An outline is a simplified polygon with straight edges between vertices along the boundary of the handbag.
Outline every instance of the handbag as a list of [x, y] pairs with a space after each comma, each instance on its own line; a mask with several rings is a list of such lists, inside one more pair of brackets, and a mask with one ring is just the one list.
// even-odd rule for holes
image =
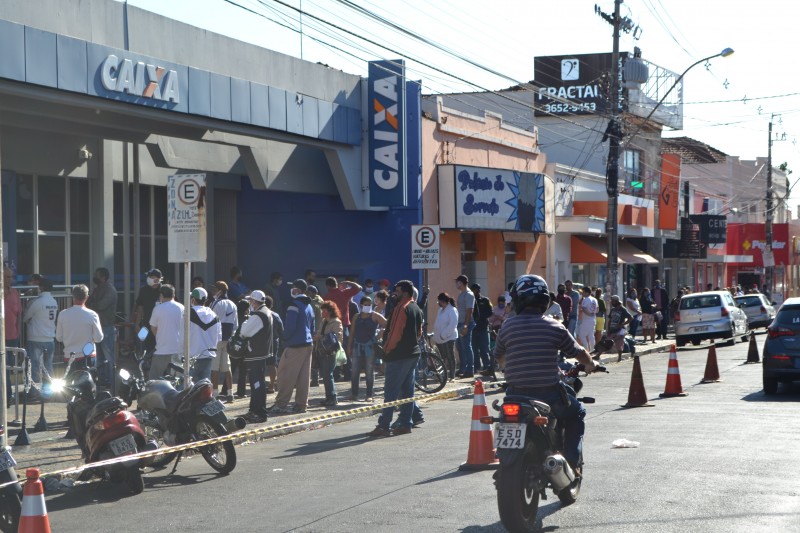
[[342, 348], [339, 342], [338, 337], [335, 332], [329, 332], [322, 336], [321, 341], [322, 348], [325, 353], [330, 354], [335, 353]]

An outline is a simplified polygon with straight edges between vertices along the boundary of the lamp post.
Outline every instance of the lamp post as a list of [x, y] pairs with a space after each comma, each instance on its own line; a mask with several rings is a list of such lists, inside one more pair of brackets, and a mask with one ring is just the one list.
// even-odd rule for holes
[[[618, 61], [619, 33], [615, 26], [614, 41], [614, 58], [612, 62], [612, 110], [611, 117], [606, 134], [610, 141], [607, 168], [607, 192], [609, 196], [607, 224], [607, 282], [608, 294], [619, 295], [618, 276], [618, 202], [619, 160], [621, 129], [618, 117], [619, 101], [618, 88]], [[666, 98], [690, 70], [696, 66], [717, 57], [728, 57], [734, 53], [733, 48], [725, 48], [721, 52], [696, 61], [682, 72], [653, 108], [644, 120], [628, 139], [632, 139], [649, 120]]]

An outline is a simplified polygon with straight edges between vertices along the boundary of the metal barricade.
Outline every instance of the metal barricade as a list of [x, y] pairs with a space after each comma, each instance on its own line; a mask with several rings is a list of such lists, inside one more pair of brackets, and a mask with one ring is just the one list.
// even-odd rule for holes
[[[23, 348], [11, 347], [6, 347], [7, 352], [13, 353], [15, 357], [14, 365], [6, 367], [9, 373], [14, 375], [14, 393], [15, 413], [14, 420], [7, 423], [11, 426], [19, 426], [21, 423], [19, 419], [19, 378], [20, 374], [26, 374], [25, 368], [30, 368], [30, 366], [25, 367], [24, 363], [28, 356], [26, 350]], [[23, 384], [27, 386], [30, 376], [24, 375], [24, 379]]]

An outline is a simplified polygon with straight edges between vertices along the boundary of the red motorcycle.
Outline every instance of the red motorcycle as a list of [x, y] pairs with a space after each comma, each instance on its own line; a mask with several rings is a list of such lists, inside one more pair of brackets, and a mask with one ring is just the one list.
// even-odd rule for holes
[[[157, 443], [148, 440], [136, 417], [126, 410], [127, 405], [121, 398], [113, 397], [107, 392], [97, 394], [95, 382], [89, 370], [76, 370], [70, 374], [68, 364], [67, 377], [62, 388], [73, 395], [67, 406], [69, 424], [81, 449], [86, 463], [90, 463], [157, 449]], [[131, 492], [137, 494], [143, 491], [144, 486], [140, 468], [149, 464], [148, 460], [132, 459], [104, 467], [86, 470], [85, 478], [95, 475], [113, 482], [125, 482]]]

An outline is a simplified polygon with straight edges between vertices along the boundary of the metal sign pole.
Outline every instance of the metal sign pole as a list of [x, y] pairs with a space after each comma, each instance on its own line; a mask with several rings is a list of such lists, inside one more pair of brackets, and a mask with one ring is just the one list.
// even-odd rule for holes
[[190, 332], [191, 298], [190, 292], [191, 266], [191, 262], [184, 262], [184, 269], [183, 283], [184, 291], [184, 340], [183, 344], [184, 356], [184, 388], [187, 389], [191, 384], [190, 371], [189, 373], [190, 363]]
[[[0, 446], [4, 449], [7, 444], [7, 435], [8, 431], [7, 418], [7, 388], [11, 385], [6, 380], [6, 343], [5, 320], [5, 309], [4, 305], [5, 291], [4, 283], [0, 283], [0, 385], [0, 412], [0, 423], [4, 431], [0, 437]], [[5, 267], [5, 262], [4, 253], [2, 244], [3, 228], [2, 220], [3, 216], [2, 209], [2, 192], [0, 192], [0, 267]], [[2, 169], [2, 164], [0, 164], [0, 169]], [[0, 191], [2, 190], [2, 186], [0, 186]]]

